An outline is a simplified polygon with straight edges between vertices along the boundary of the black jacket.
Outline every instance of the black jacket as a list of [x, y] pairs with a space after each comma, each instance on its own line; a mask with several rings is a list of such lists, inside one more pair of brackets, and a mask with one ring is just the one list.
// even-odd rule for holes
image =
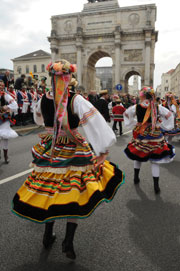
[[110, 117], [109, 113], [108, 104], [106, 100], [100, 98], [97, 102], [96, 100], [95, 106], [101, 114], [102, 114], [106, 121], [110, 122]]

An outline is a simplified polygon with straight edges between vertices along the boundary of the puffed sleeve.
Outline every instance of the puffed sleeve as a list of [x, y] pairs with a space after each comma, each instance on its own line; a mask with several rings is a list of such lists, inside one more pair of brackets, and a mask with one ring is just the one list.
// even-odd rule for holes
[[172, 112], [163, 106], [161, 105], [158, 106], [159, 110], [159, 114], [161, 118], [161, 124], [160, 126], [163, 130], [168, 131], [174, 129], [174, 117]]
[[80, 95], [75, 96], [75, 97], [72, 105], [74, 113], [77, 114], [80, 120], [80, 125], [82, 126], [87, 138], [87, 139], [91, 144], [97, 156], [98, 156], [102, 153], [105, 153], [109, 148], [111, 146], [116, 142], [116, 136], [103, 117], [91, 103], [84, 99], [81, 95]]
[[9, 104], [7, 106], [11, 111], [12, 112], [16, 113], [18, 108], [18, 106], [16, 102], [9, 94], [5, 94], [5, 101]]
[[41, 98], [35, 105], [33, 110], [33, 114], [34, 120], [37, 125], [44, 126], [44, 122], [41, 110]]
[[136, 105], [134, 105], [132, 106], [127, 109], [126, 110], [123, 114], [124, 120], [124, 125], [130, 129], [132, 129], [136, 126], [137, 122], [136, 117]]

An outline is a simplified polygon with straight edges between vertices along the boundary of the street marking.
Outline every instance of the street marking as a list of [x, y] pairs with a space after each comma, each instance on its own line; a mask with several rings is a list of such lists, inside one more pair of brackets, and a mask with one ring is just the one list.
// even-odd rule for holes
[[[27, 170], [22, 172], [7, 178], [0, 180], [0, 185], [8, 182], [23, 176], [31, 172], [32, 172], [33, 169], [29, 169]], [[132, 132], [132, 130], [129, 131], [122, 134], [124, 135], [128, 134]]]
[[129, 131], [122, 134], [124, 135], [128, 134], [132, 132], [132, 130]]
[[25, 171], [24, 171], [10, 177], [0, 180], [0, 185], [8, 182], [20, 177], [25, 175], [31, 172], [32, 172], [33, 169], [29, 169]]

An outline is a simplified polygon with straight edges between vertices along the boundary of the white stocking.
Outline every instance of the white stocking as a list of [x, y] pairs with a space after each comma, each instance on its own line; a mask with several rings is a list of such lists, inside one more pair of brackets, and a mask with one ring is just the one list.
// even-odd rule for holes
[[134, 162], [134, 168], [136, 169], [140, 169], [141, 167], [141, 165], [142, 163], [136, 160]]
[[151, 166], [152, 172], [152, 176], [155, 177], [159, 177], [160, 173], [160, 171], [159, 164], [155, 163], [152, 163]]
[[3, 148], [1, 149], [7, 150], [8, 148], [8, 139], [1, 139], [0, 142], [0, 149]]

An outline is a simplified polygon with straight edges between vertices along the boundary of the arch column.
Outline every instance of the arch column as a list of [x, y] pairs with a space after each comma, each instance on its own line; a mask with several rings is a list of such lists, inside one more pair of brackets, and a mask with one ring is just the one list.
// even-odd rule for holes
[[145, 34], [145, 85], [149, 86], [150, 84], [150, 78], [151, 68], [150, 70], [151, 62], [151, 33], [150, 31], [146, 31]]
[[52, 47], [51, 50], [51, 54], [52, 62], [55, 62], [57, 59], [58, 53], [59, 51], [57, 47]]
[[121, 49], [121, 39], [120, 26], [117, 26], [115, 32], [115, 85], [119, 84], [120, 82], [120, 65]]
[[80, 86], [82, 83], [82, 46], [78, 45], [77, 48], [77, 79]]

